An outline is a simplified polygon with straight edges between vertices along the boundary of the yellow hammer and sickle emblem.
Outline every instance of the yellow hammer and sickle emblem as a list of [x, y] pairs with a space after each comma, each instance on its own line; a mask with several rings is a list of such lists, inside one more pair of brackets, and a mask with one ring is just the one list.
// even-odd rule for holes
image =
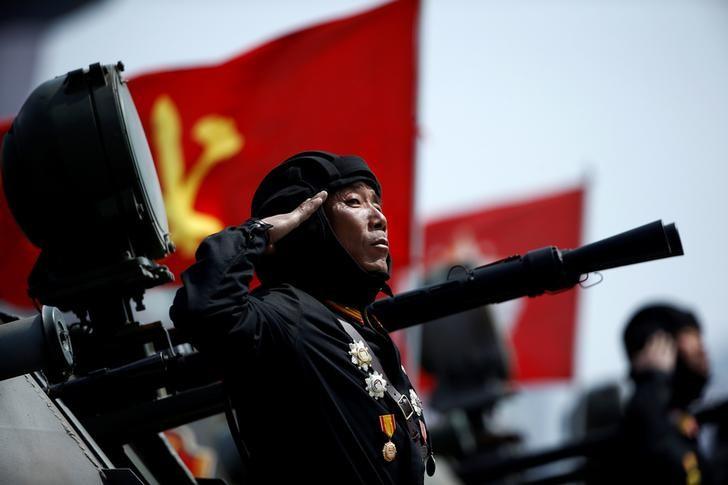
[[223, 229], [223, 223], [215, 217], [195, 210], [194, 205], [201, 183], [214, 166], [232, 157], [241, 151], [244, 145], [244, 136], [238, 132], [233, 119], [215, 115], [205, 116], [196, 121], [192, 128], [191, 133], [194, 140], [202, 146], [202, 153], [189, 170], [185, 170], [185, 162], [182, 144], [182, 122], [177, 108], [169, 96], [163, 94], [154, 102], [151, 112], [152, 142], [156, 150], [162, 189], [172, 238], [183, 257], [192, 257], [199, 244], [204, 237]]

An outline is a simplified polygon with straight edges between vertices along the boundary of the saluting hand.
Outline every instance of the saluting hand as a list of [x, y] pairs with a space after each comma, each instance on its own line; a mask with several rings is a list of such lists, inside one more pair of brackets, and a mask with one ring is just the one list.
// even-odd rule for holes
[[322, 191], [303, 202], [291, 212], [272, 216], [262, 219], [262, 222], [272, 225], [268, 232], [269, 236], [269, 244], [264, 253], [269, 254], [275, 250], [275, 243], [291, 232], [318, 210], [326, 199], [328, 195], [326, 191]]
[[656, 370], [668, 373], [672, 372], [675, 367], [677, 355], [677, 351], [675, 341], [670, 335], [663, 331], [659, 331], [650, 337], [642, 350], [636, 355], [633, 366], [638, 370]]

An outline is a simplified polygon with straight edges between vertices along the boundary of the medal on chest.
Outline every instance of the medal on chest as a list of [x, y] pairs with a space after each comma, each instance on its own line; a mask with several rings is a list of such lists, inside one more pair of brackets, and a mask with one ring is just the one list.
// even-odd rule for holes
[[389, 440], [384, 445], [382, 451], [383, 457], [385, 461], [390, 462], [396, 458], [397, 450], [395, 445], [391, 440], [396, 428], [395, 414], [379, 415], [380, 427]]
[[409, 393], [410, 397], [410, 401], [414, 411], [418, 417], [422, 415], [422, 409], [423, 405], [419, 397], [414, 390], [415, 389], [410, 389]]
[[364, 371], [367, 372], [372, 364], [372, 357], [363, 341], [359, 340], [349, 344], [349, 354], [351, 357], [351, 362]]
[[387, 388], [388, 383], [381, 374], [376, 371], [374, 371], [365, 379], [366, 389], [370, 396], [376, 399], [383, 398]]

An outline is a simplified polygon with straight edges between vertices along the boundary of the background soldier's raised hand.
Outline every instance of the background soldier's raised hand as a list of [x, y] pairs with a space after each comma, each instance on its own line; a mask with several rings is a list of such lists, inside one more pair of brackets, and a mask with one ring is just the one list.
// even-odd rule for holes
[[272, 225], [273, 227], [269, 229], [269, 244], [266, 250], [267, 255], [275, 250], [275, 243], [292, 231], [310, 217], [317, 210], [318, 210], [326, 199], [328, 195], [326, 191], [322, 191], [303, 202], [291, 212], [272, 216], [262, 219], [262, 222]]
[[654, 370], [670, 373], [674, 370], [676, 362], [677, 352], [675, 341], [671, 336], [664, 332], [657, 332], [649, 338], [643, 349], [635, 356], [634, 363], [634, 368], [641, 371]]

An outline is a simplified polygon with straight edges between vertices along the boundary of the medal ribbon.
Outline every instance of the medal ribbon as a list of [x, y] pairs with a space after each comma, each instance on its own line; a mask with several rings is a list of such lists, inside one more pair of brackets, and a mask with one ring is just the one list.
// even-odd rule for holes
[[380, 427], [390, 441], [396, 429], [396, 422], [394, 414], [388, 414], [386, 415], [380, 415], [379, 417]]

